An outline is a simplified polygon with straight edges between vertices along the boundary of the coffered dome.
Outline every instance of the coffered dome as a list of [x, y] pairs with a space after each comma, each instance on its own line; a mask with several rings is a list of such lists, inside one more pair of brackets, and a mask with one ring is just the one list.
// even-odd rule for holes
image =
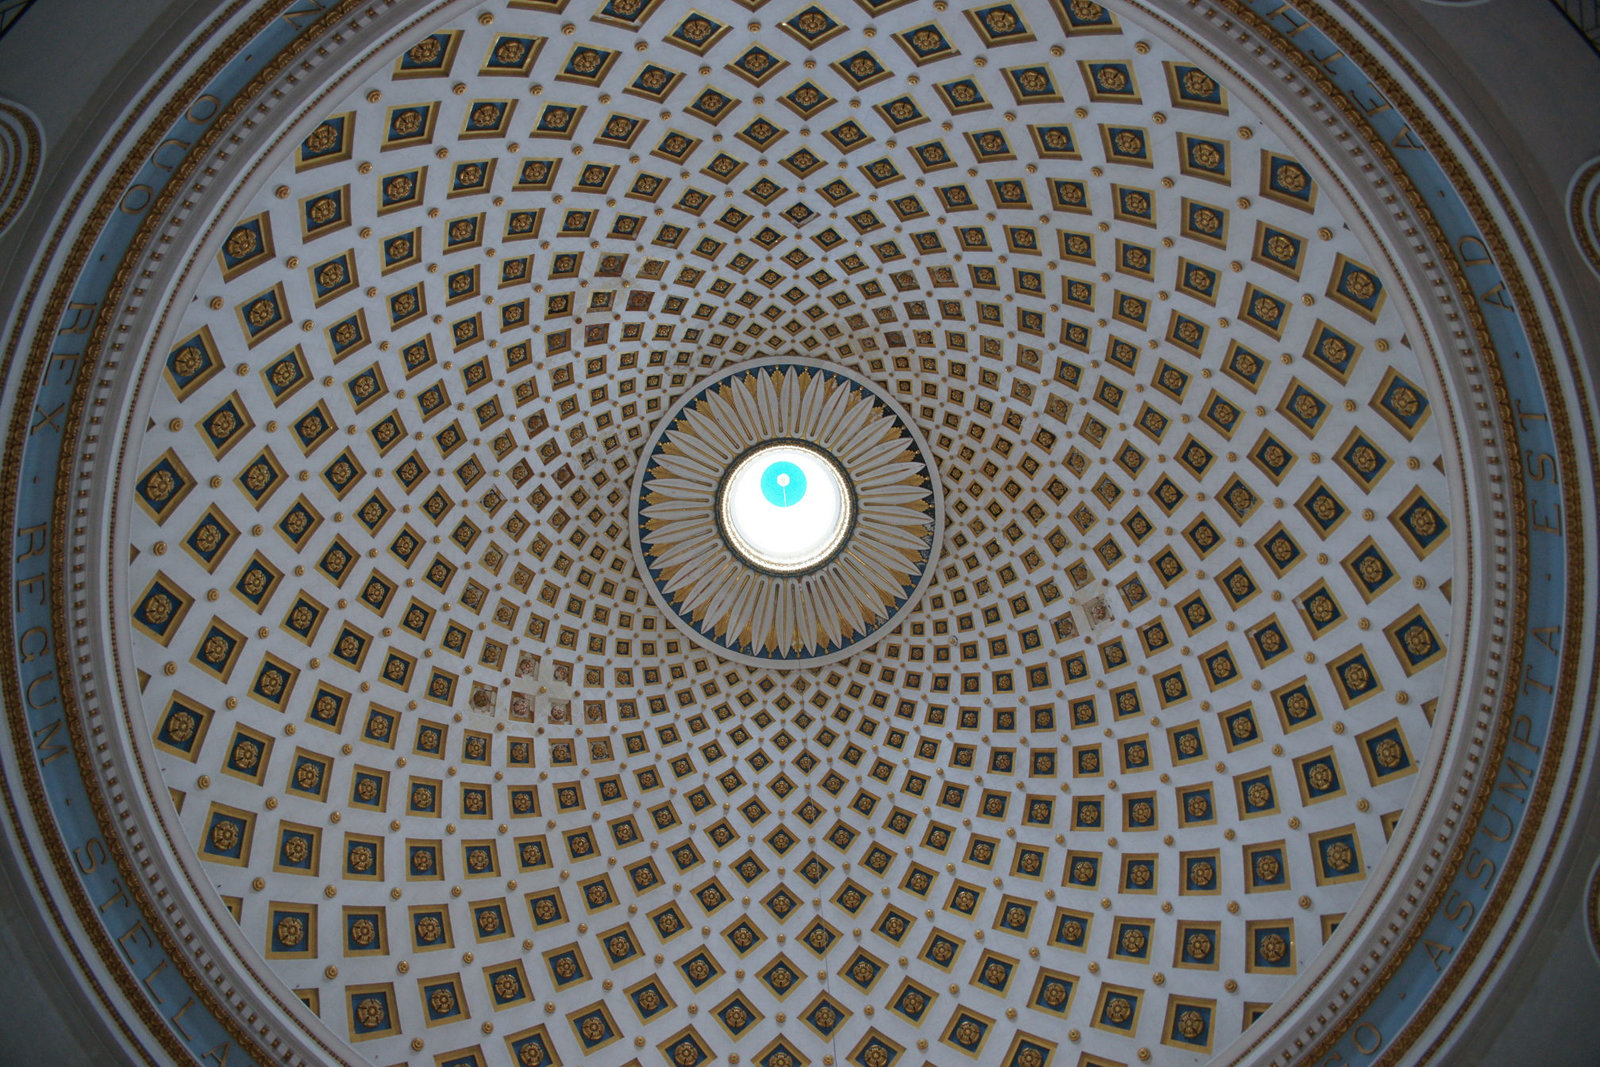
[[[1427, 745], [1454, 624], [1452, 502], [1439, 408], [1372, 235], [1303, 157], [1201, 64], [1096, 6], [851, 13], [814, 7], [757, 22], [734, 6], [681, 12], [612, 5], [581, 21], [522, 3], [466, 10], [350, 82], [294, 151], [251, 178], [258, 191], [213, 223], [222, 245], [142, 385], [128, 455], [127, 601], [140, 705], [187, 836], [268, 964], [337, 1031], [386, 1059], [472, 1044], [482, 1021], [573, 1061], [626, 1039], [761, 1056], [912, 1050], [920, 1039], [1007, 1061], [1062, 1041], [1123, 1063], [1142, 1045], [1200, 1057], [1229, 1043], [1309, 965], [1385, 850]], [[834, 493], [810, 575], [767, 574], [728, 502], [752, 449], [790, 440], [816, 447], [810, 500]], [[929, 571], [937, 496], [948, 521]]]
[[1480, 726], [1465, 716], [1509, 621], [1483, 607], [1491, 571], [1514, 553], [1496, 483], [1504, 446], [1474, 398], [1498, 370], [1457, 358], [1459, 307], [1382, 169], [1338, 149], [1361, 125], [1319, 102], [1291, 115], [1284, 89], [1159, 10], [1084, 2], [854, 5], [492, 0], [434, 5], [413, 21], [352, 15], [351, 40], [222, 150], [149, 294], [136, 352], [90, 398], [104, 424], [84, 454], [111, 519], [82, 543], [104, 553], [92, 601], [107, 630], [106, 712], [127, 730], [140, 804], [231, 955], [320, 1057], [388, 1063], [914, 1064], [956, 1056], [1029, 1067], [1252, 1059], [1320, 983], [1361, 964], [1356, 939], [1379, 929]]

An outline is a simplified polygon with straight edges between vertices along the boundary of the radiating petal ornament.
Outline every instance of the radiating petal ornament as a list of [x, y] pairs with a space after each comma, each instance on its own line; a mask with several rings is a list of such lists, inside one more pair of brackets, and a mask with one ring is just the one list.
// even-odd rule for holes
[[633, 546], [657, 604], [700, 645], [739, 662], [794, 667], [814, 666], [838, 660], [888, 632], [913, 605], [931, 577], [943, 531], [943, 510], [926, 441], [887, 393], [834, 363], [787, 357], [740, 364], [703, 383], [680, 400], [660, 422], [634, 482]]

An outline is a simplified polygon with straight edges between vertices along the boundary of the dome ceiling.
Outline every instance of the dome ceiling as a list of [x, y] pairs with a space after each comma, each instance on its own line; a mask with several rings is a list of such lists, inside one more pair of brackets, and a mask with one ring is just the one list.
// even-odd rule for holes
[[[341, 90], [288, 157], [264, 164], [215, 228], [220, 250], [139, 387], [122, 480], [129, 516], [117, 548], [138, 703], [188, 842], [264, 963], [362, 1057], [385, 1063], [697, 1062], [911, 1064], [958, 1053], [988, 1064], [1197, 1062], [1230, 1043], [1303, 974], [1365, 885], [1408, 799], [1443, 687], [1456, 565], [1445, 398], [1432, 394], [1364, 225], [1302, 154], [1187, 57], [1096, 3], [744, 7], [734, 3], [562, 5], [506, 0], [462, 10]], [[818, 361], [892, 399], [929, 451], [928, 500], [943, 500], [934, 563], [871, 589], [883, 633], [820, 668], [761, 661], [748, 643], [719, 656], [664, 604], [648, 499], [633, 492], [650, 450], [697, 432], [731, 455], [795, 433], [702, 402], [695, 425], [663, 417], [754, 360]]]

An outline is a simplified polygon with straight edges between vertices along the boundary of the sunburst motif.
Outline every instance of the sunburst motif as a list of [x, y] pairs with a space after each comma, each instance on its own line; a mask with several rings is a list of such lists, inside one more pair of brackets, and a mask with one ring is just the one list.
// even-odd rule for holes
[[[930, 573], [943, 522], [924, 442], [885, 394], [832, 364], [791, 358], [745, 364], [703, 385], [668, 414], [637, 481], [635, 538], [650, 574], [652, 596], [704, 645], [736, 658], [803, 666], [836, 660], [880, 632], [910, 604]], [[732, 466], [754, 448], [783, 441], [805, 444], [825, 452], [843, 472], [853, 500], [853, 521], [837, 554], [802, 574], [771, 573], [752, 565], [733, 549], [717, 518], [719, 490]]]

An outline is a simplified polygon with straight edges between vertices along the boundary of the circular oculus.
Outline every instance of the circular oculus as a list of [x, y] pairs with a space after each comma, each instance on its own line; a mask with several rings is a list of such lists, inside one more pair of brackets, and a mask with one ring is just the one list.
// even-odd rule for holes
[[717, 512], [730, 547], [744, 560], [765, 570], [794, 575], [825, 563], [840, 548], [850, 533], [854, 512], [850, 490], [837, 463], [817, 449], [798, 443], [776, 443], [757, 448], [735, 464], [719, 490]]
[[634, 486], [633, 546], [652, 600], [696, 643], [741, 663], [792, 667], [818, 666], [865, 647], [895, 626], [913, 607], [931, 579], [944, 524], [939, 489], [926, 443], [887, 391], [835, 363], [794, 356], [748, 361], [712, 375], [670, 408], [647, 443]]

